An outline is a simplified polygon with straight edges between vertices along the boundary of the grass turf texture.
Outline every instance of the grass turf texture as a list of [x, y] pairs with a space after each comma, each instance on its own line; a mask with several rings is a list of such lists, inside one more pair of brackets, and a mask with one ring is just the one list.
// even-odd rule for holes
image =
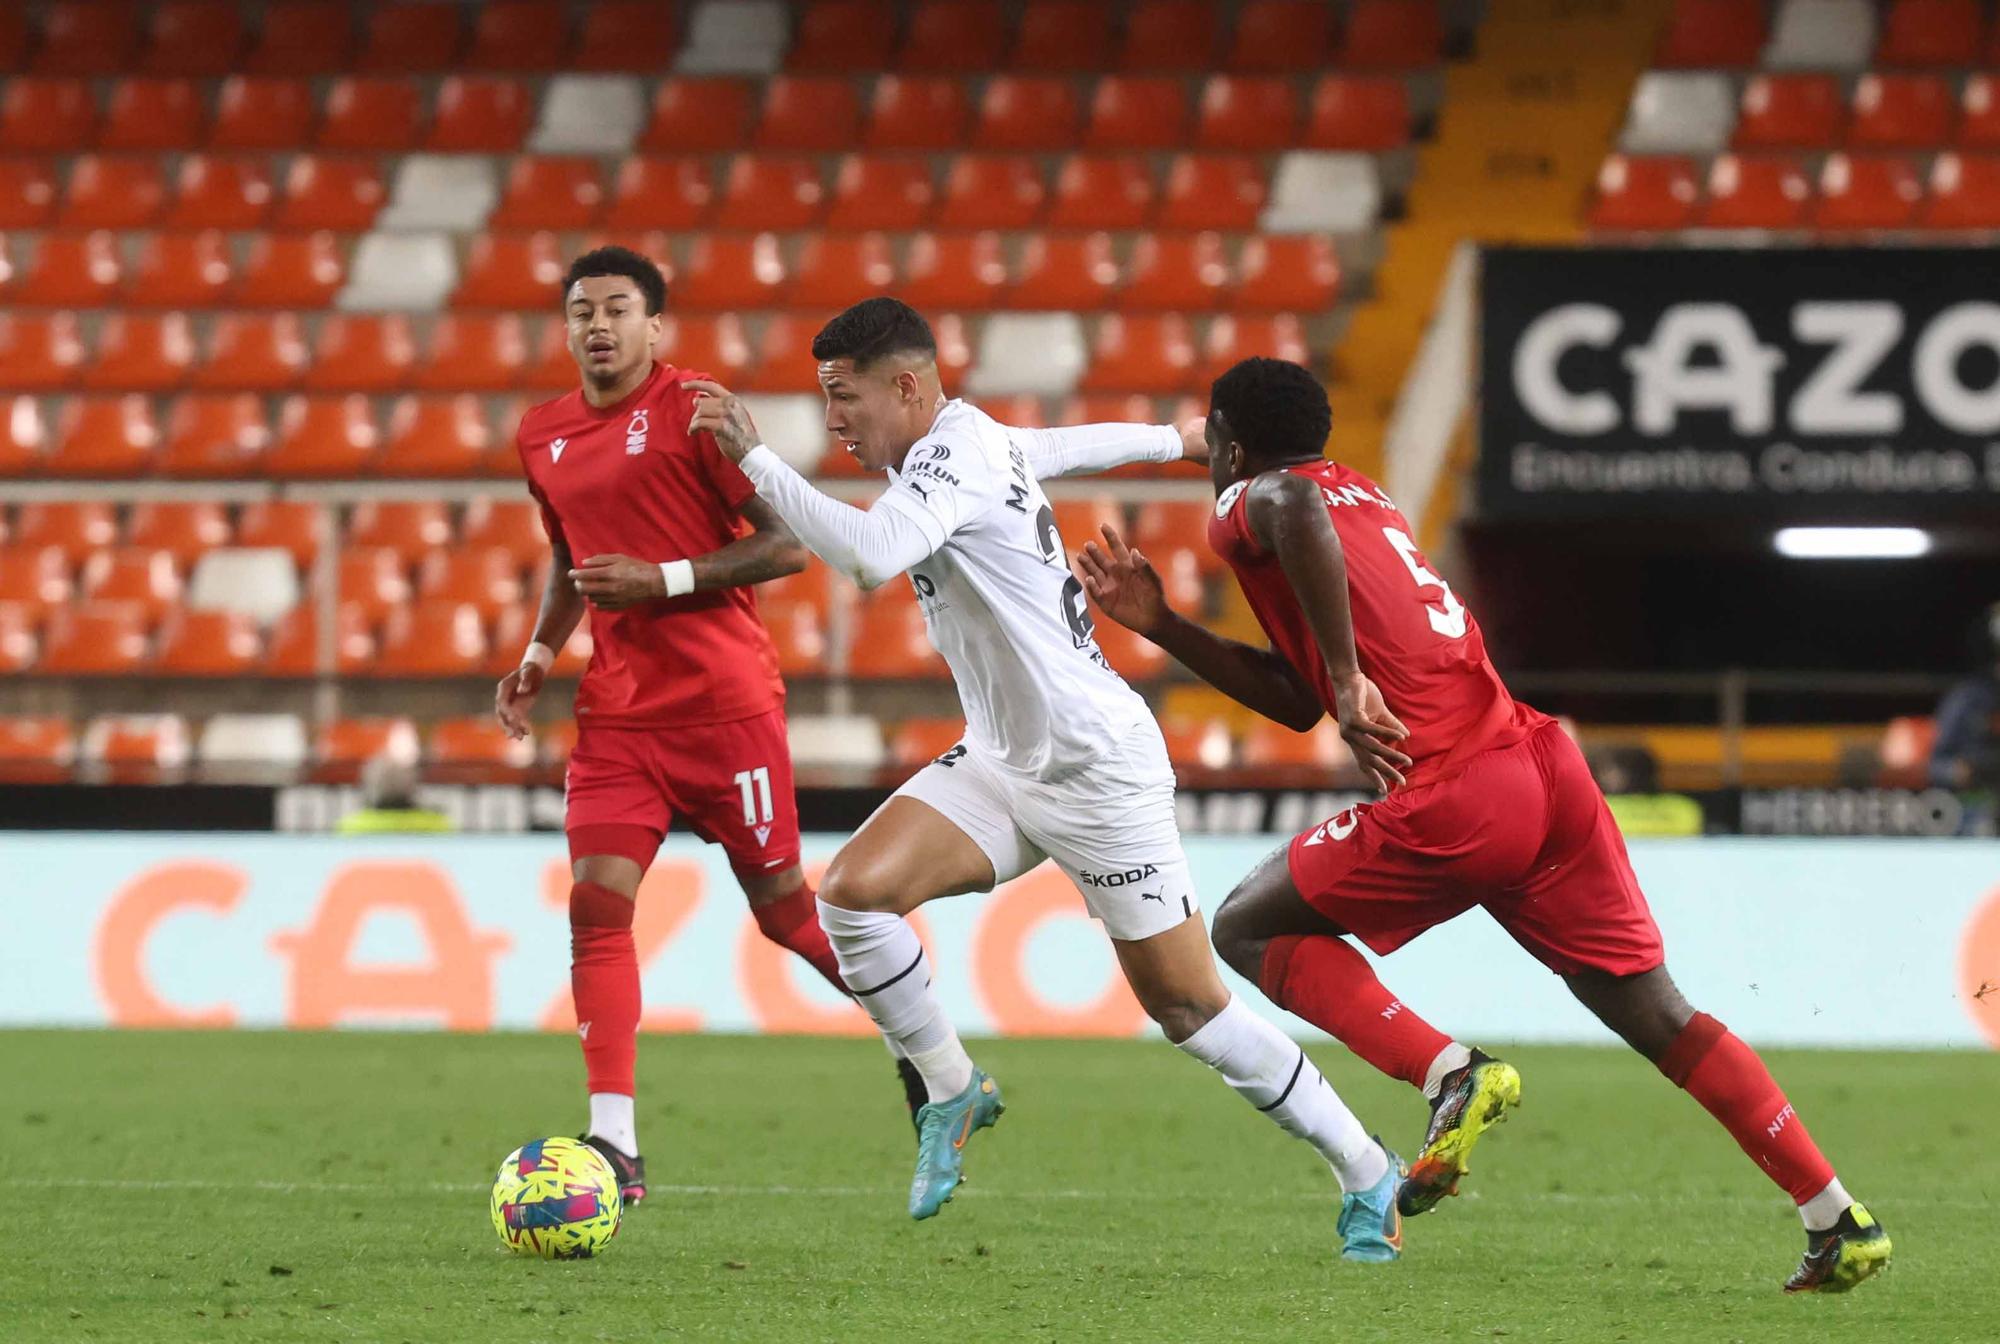
[[[567, 1036], [36, 1033], [0, 1033], [0, 1150], [11, 1155], [7, 1249], [0, 1261], [0, 1337], [9, 1340], [706, 1340], [1482, 1340], [1992, 1340], [1999, 1337], [2000, 1164], [1989, 1125], [2000, 1104], [2000, 1055], [1772, 1052], [1772, 1066], [1846, 1180], [1891, 1229], [1900, 1258], [1890, 1272], [1844, 1297], [1785, 1298], [1777, 1288], [1804, 1246], [1796, 1214], [1698, 1107], [1635, 1057], [1615, 1050], [1519, 1048], [1525, 1105], [1481, 1144], [1464, 1196], [1409, 1224], [1404, 1261], [1389, 1267], [1337, 1261], [1337, 1186], [1318, 1159], [1247, 1108], [1203, 1068], [1161, 1043], [1016, 1041], [976, 1044], [975, 1055], [1005, 1086], [1009, 1112], [973, 1141], [963, 1194], [933, 1222], [913, 1224], [903, 1210], [914, 1144], [888, 1061], [874, 1041], [655, 1037], [642, 1042], [640, 1128], [656, 1189], [598, 1261], [551, 1264], [503, 1253], [487, 1221], [486, 1186], [500, 1158], [523, 1139], [580, 1128], [580, 1061]], [[1407, 1156], [1417, 1147], [1425, 1113], [1416, 1094], [1329, 1046], [1314, 1052], [1347, 1098]]]

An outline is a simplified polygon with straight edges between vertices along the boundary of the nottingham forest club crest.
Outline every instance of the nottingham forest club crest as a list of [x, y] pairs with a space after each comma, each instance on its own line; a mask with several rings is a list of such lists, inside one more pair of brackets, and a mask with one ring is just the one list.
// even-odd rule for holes
[[634, 411], [626, 429], [626, 441], [625, 450], [628, 455], [639, 455], [646, 451], [649, 426], [648, 411], [643, 407]]

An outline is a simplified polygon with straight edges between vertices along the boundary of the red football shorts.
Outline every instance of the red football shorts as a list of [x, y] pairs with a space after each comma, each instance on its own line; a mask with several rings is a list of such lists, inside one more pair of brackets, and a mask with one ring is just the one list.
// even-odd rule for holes
[[1625, 976], [1662, 965], [1664, 949], [1614, 820], [1576, 745], [1552, 722], [1519, 743], [1477, 755], [1454, 778], [1395, 792], [1380, 803], [1360, 805], [1293, 839], [1288, 852], [1290, 875], [1306, 902], [1381, 955], [1475, 906], [1482, 906], [1524, 948], [1559, 976], [1594, 970]]
[[[775, 709], [767, 714], [735, 721], [657, 729], [582, 725], [566, 773], [566, 817], [572, 860], [596, 853], [619, 853], [647, 867], [676, 815], [706, 842], [722, 845], [737, 873], [748, 875], [780, 871], [800, 860], [799, 830], [784, 712]], [[635, 836], [635, 828], [651, 832], [650, 846], [618, 841], [618, 835]]]

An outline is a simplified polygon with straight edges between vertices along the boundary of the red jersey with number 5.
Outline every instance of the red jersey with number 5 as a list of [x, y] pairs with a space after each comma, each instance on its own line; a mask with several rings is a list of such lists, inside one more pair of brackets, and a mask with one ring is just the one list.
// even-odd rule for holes
[[[716, 551], [745, 533], [739, 509], [755, 491], [747, 477], [718, 448], [710, 434], [688, 435], [696, 395], [680, 382], [706, 376], [662, 364], [627, 398], [607, 408], [592, 407], [577, 390], [529, 409], [517, 430], [517, 451], [550, 537], [564, 539], [576, 564], [594, 555], [618, 554], [655, 564]], [[581, 723], [645, 727], [728, 722], [768, 713], [784, 701], [775, 649], [747, 586], [695, 592], [617, 611], [587, 609], [594, 651], [576, 694], [575, 710]]]
[[[1433, 783], [1455, 774], [1474, 754], [1519, 742], [1551, 719], [1513, 698], [1490, 661], [1478, 623], [1415, 546], [1408, 522], [1374, 481], [1333, 461], [1285, 469], [1313, 481], [1319, 487], [1344, 553], [1359, 669], [1378, 686], [1388, 707], [1410, 731], [1401, 747], [1416, 763], [1405, 774], [1409, 785]], [[1276, 555], [1259, 545], [1249, 526], [1244, 502], [1249, 483], [1242, 480], [1221, 493], [1208, 529], [1211, 547], [1229, 564], [1272, 646], [1306, 677], [1329, 714], [1336, 712], [1330, 676], [1309, 625]]]

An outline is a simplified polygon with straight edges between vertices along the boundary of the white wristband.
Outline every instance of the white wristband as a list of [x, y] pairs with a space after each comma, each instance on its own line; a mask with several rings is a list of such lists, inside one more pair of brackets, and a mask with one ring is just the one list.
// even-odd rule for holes
[[660, 564], [665, 584], [667, 597], [674, 598], [693, 592], [695, 584], [692, 563], [690, 559], [678, 559]]
[[556, 651], [542, 642], [532, 642], [525, 650], [521, 661], [523, 666], [533, 665], [545, 672], [551, 667], [556, 657]]

